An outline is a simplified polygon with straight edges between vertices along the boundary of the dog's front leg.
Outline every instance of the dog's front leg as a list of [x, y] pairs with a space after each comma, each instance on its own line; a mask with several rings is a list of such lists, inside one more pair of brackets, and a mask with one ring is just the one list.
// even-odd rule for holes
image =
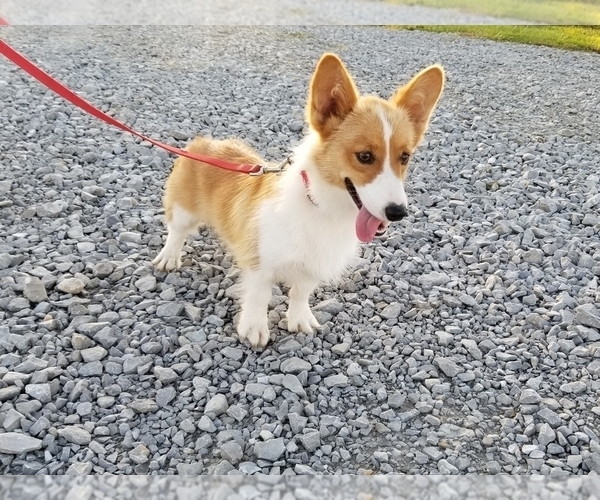
[[269, 273], [259, 270], [257, 271], [244, 271], [242, 283], [243, 288], [241, 310], [239, 321], [237, 329], [240, 339], [247, 339], [253, 347], [264, 347], [267, 343], [269, 339], [268, 321], [267, 317], [268, 307], [272, 294], [273, 276]]
[[289, 304], [287, 316], [288, 332], [299, 332], [312, 333], [313, 329], [320, 326], [317, 320], [310, 310], [308, 299], [310, 295], [319, 282], [313, 278], [305, 275], [299, 275], [294, 277], [289, 294]]

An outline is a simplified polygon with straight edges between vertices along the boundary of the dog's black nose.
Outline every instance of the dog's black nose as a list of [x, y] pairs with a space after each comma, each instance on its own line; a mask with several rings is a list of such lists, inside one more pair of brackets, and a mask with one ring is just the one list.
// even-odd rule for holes
[[407, 207], [403, 204], [401, 205], [395, 204], [389, 204], [385, 209], [385, 215], [389, 221], [397, 221], [403, 218], [408, 215]]

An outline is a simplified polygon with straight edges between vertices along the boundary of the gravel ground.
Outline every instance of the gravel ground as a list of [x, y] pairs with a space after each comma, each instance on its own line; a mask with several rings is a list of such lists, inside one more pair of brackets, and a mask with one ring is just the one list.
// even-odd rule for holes
[[[448, 84], [407, 186], [412, 214], [375, 242], [363, 247], [356, 266], [338, 285], [318, 288], [311, 302], [323, 327], [316, 335], [291, 335], [277, 328], [264, 352], [255, 352], [235, 339], [233, 323], [239, 307], [231, 298], [239, 272], [206, 230], [188, 243], [181, 272], [160, 274], [149, 265], [165, 238], [160, 198], [173, 159], [80, 113], [3, 60], [0, 69], [0, 474], [236, 474], [445, 473], [577, 474], [600, 473], [600, 379], [600, 242], [599, 95], [592, 80], [600, 70], [599, 55], [475, 40], [446, 35], [354, 27], [274, 28], [12, 28], [3, 28], [3, 38], [94, 102], [142, 131], [181, 146], [194, 134], [243, 137], [271, 159], [279, 159], [299, 140], [308, 79], [320, 54], [329, 49], [342, 55], [362, 91], [386, 96], [423, 66], [439, 61], [447, 68]], [[276, 289], [269, 318], [276, 327], [285, 309], [285, 290]]]
[[519, 24], [524, 22], [481, 15], [475, 15], [451, 9], [437, 9], [418, 6], [395, 5], [381, 0], [195, 0], [96, 0], [77, 2], [70, 0], [3, 0], [0, 6], [0, 14], [12, 24], [86, 24], [115, 25], [150, 24], [154, 25], [227, 24], [241, 25], [258, 24], [296, 24], [301, 25], [322, 24], [486, 24]]
[[161, 476], [92, 476], [78, 477], [60, 476], [28, 477], [0, 476], [0, 492], [5, 500], [35, 500], [42, 497], [48, 500], [105, 500], [122, 499], [175, 500], [239, 500], [254, 499], [313, 500], [317, 499], [338, 500], [395, 500], [399, 498], [398, 492], [402, 491], [401, 499], [412, 500], [501, 500], [586, 500], [595, 499], [600, 483], [598, 476], [560, 477], [550, 476], [542, 477], [506, 475], [432, 476], [383, 475], [373, 476], [293, 476], [273, 477], [259, 476], [201, 476], [193, 477]]

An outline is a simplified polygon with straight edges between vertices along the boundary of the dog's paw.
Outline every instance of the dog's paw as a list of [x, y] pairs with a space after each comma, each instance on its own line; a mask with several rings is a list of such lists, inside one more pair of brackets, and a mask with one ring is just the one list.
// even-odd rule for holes
[[242, 314], [240, 321], [237, 327], [237, 332], [240, 339], [249, 341], [253, 348], [260, 348], [265, 347], [269, 340], [269, 330], [266, 316], [258, 318], [259, 317], [252, 317], [252, 314], [245, 316], [247, 315]]
[[294, 333], [298, 332], [313, 333], [313, 328], [317, 328], [321, 325], [314, 316], [307, 305], [306, 305], [296, 307], [290, 306], [287, 315], [287, 328], [289, 332]]
[[174, 255], [165, 251], [167, 249], [163, 249], [158, 255], [152, 262], [155, 267], [160, 271], [166, 271], [179, 270], [181, 266], [181, 260], [180, 255]]

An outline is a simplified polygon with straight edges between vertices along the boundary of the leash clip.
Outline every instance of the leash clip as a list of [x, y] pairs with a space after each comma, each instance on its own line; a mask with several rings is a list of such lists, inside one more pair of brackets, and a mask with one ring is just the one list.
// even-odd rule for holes
[[292, 161], [291, 160], [291, 156], [288, 156], [281, 162], [275, 166], [268, 166], [260, 165], [260, 168], [254, 172], [250, 172], [250, 176], [259, 176], [264, 174], [271, 173], [279, 174], [284, 170], [287, 165], [291, 165]]

